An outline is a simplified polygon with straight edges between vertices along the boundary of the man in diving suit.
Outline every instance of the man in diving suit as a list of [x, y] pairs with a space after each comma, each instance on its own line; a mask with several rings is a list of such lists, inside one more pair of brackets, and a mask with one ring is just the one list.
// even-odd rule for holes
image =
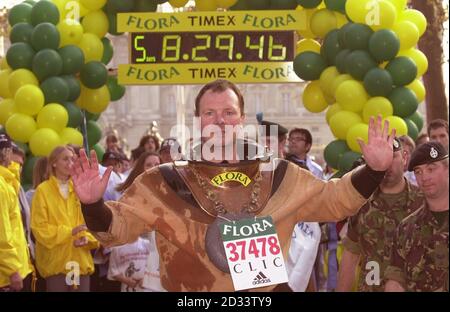
[[[357, 168], [342, 178], [326, 182], [318, 179], [308, 172], [293, 164], [279, 160], [264, 163], [256, 153], [250, 154], [252, 143], [236, 139], [236, 134], [245, 120], [243, 96], [235, 85], [225, 80], [217, 80], [206, 85], [200, 90], [195, 103], [195, 114], [200, 120], [202, 133], [201, 144], [193, 149], [202, 154], [200, 159], [187, 161], [184, 165], [168, 164], [150, 170], [139, 176], [118, 202], [103, 202], [102, 197], [106, 187], [111, 168], [100, 178], [95, 152], [91, 150], [90, 161], [82, 149], [79, 162], [74, 165], [72, 178], [75, 190], [82, 204], [83, 213], [88, 227], [105, 246], [119, 245], [135, 241], [141, 233], [155, 230], [158, 249], [160, 256], [160, 274], [163, 287], [169, 291], [234, 291], [233, 284], [230, 276], [208, 250], [208, 246], [222, 245], [221, 241], [205, 239], [209, 225], [215, 221], [218, 215], [239, 215], [243, 213], [252, 216], [271, 216], [275, 225], [284, 258], [287, 257], [293, 228], [300, 221], [326, 222], [339, 220], [355, 214], [380, 183], [393, 158], [393, 140], [395, 130], [388, 136], [388, 121], [382, 126], [381, 117], [370, 121], [368, 144], [360, 143], [367, 165]], [[275, 285], [257, 288], [258, 291], [271, 291]], [[214, 132], [207, 129], [215, 127], [220, 130]], [[228, 174], [236, 179], [224, 179]]]

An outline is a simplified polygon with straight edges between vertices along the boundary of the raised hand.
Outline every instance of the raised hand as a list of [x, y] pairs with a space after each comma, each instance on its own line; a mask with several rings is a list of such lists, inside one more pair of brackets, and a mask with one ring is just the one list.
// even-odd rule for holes
[[82, 204], [89, 204], [97, 202], [102, 198], [107, 186], [110, 175], [112, 171], [112, 167], [108, 167], [102, 178], [99, 173], [99, 167], [96, 154], [94, 150], [91, 150], [90, 155], [90, 162], [88, 159], [85, 150], [81, 148], [79, 159], [74, 164], [72, 168], [72, 179], [75, 191]]
[[367, 165], [372, 169], [376, 171], [386, 171], [390, 166], [393, 159], [393, 140], [396, 134], [396, 130], [394, 128], [389, 136], [389, 121], [385, 120], [383, 129], [381, 126], [382, 124], [382, 118], [379, 114], [375, 122], [374, 117], [370, 117], [368, 135], [368, 142], [366, 145], [362, 139], [357, 139], [360, 146]]

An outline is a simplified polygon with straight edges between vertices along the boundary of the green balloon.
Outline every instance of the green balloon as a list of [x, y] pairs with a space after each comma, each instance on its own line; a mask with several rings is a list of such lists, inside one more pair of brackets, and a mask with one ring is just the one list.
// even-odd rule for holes
[[22, 42], [30, 44], [31, 36], [34, 28], [29, 23], [19, 22], [21, 23], [16, 23], [12, 28], [10, 34], [10, 39], [11, 43]]
[[107, 85], [110, 95], [111, 99], [111, 101], [116, 101], [122, 98], [125, 93], [125, 87], [119, 84], [117, 78], [113, 76], [109, 76], [108, 78]]
[[343, 49], [345, 50], [341, 50], [336, 56], [335, 60], [335, 64], [338, 70], [341, 74], [347, 73], [346, 64], [346, 60], [347, 56], [352, 52], [348, 49]]
[[35, 5], [37, 1], [29, 0], [27, 0], [22, 3], [24, 3], [31, 4], [29, 5], [34, 6]]
[[90, 121], [88, 120], [97, 121], [99, 119], [100, 115], [101, 114], [94, 114], [87, 111], [85, 111], [85, 115], [87, 120]]
[[247, 5], [248, 5], [250, 10], [266, 10], [270, 8], [270, 0], [247, 0]]
[[401, 117], [407, 117], [413, 114], [417, 110], [418, 106], [418, 101], [416, 96], [413, 91], [408, 88], [404, 87], [396, 87], [391, 93], [388, 97], [392, 104], [394, 109], [394, 115]]
[[229, 10], [237, 11], [242, 10], [250, 10], [250, 8], [247, 3], [246, 0], [238, 0], [234, 5], [229, 8]]
[[274, 1], [272, 0], [270, 3], [270, 9], [275, 10], [292, 10], [296, 8], [298, 4], [297, 5], [297, 0], [278, 0]]
[[32, 183], [33, 177], [33, 171], [36, 161], [41, 157], [31, 156], [26, 159], [22, 170], [22, 174], [23, 182], [26, 183]]
[[406, 118], [414, 122], [417, 127], [419, 133], [421, 131], [424, 125], [424, 122], [423, 117], [417, 110], [412, 114]]
[[297, 0], [297, 4], [303, 7], [308, 9], [315, 8], [323, 1], [321, 0]]
[[109, 23], [109, 27], [108, 32], [112, 35], [117, 36], [123, 34], [123, 32], [117, 32], [117, 18], [115, 14], [107, 14], [108, 19]]
[[38, 24], [47, 22], [56, 25], [59, 23], [60, 15], [57, 6], [51, 2], [43, 0], [38, 2], [32, 7], [31, 14], [31, 24], [34, 26], [38, 25]]
[[320, 54], [311, 51], [307, 51], [297, 55], [294, 60], [294, 65], [293, 63], [294, 71], [298, 77], [306, 81], [319, 79], [322, 72], [327, 66], [325, 61]]
[[101, 163], [103, 158], [104, 153], [105, 153], [104, 149], [101, 145], [97, 144], [96, 143], [93, 147], [92, 145], [92, 149], [95, 150], [97, 157], [98, 162]]
[[376, 61], [381, 62], [388, 61], [394, 59], [399, 51], [400, 47], [400, 42], [398, 36], [391, 30], [387, 29], [383, 29], [373, 33], [370, 38], [368, 47], [370, 52], [372, 56]]
[[69, 89], [69, 95], [67, 100], [70, 102], [73, 102], [77, 100], [80, 95], [81, 91], [81, 85], [78, 79], [71, 75], [64, 75], [66, 76], [61, 76], [65, 81]]
[[106, 6], [105, 6], [108, 13], [128, 12], [133, 12], [133, 9], [135, 5], [134, 2], [136, 1], [132, 0], [125, 0], [127, 1], [121, 0], [108, 0]]
[[135, 0], [134, 9], [133, 11], [136, 12], [155, 12], [157, 8], [158, 3], [152, 0]]
[[100, 140], [102, 136], [102, 132], [98, 124], [94, 120], [91, 120], [87, 121], [87, 133], [88, 143], [90, 147], [91, 147], [98, 143]]
[[369, 95], [374, 97], [379, 96], [385, 97], [389, 95], [393, 88], [393, 81], [391, 76], [389, 72], [384, 69], [379, 68], [375, 67], [367, 72], [367, 73], [364, 77], [364, 85], [366, 90]]
[[419, 134], [419, 131], [415, 123], [411, 120], [407, 118], [404, 118], [404, 120], [407, 126], [408, 130], [408, 136], [412, 138], [415, 141], [417, 138]]
[[345, 34], [346, 46], [348, 48], [351, 50], [367, 50], [369, 45], [369, 40], [372, 34], [373, 34], [373, 30], [367, 25], [358, 23], [354, 23], [347, 29]]
[[110, 40], [107, 38], [105, 37], [101, 39], [103, 44], [104, 49], [103, 50], [103, 55], [101, 61], [103, 64], [107, 65], [111, 60], [113, 56], [113, 47]]
[[417, 75], [417, 67], [413, 60], [408, 57], [400, 56], [390, 61], [386, 67], [386, 70], [391, 74], [393, 81], [394, 85], [399, 86], [404, 86], [409, 84], [414, 81]]
[[107, 70], [104, 64], [100, 62], [96, 61], [92, 61], [83, 65], [81, 70], [80, 75], [81, 82], [87, 87], [91, 89], [97, 89], [103, 86], [106, 82], [108, 77]]
[[348, 48], [347, 39], [347, 32], [350, 30], [351, 26], [355, 23], [349, 22], [347, 23], [339, 29], [338, 39], [339, 39], [340, 46], [343, 48]]
[[325, 36], [320, 52], [321, 52], [321, 56], [326, 60], [328, 65], [331, 66], [331, 65], [335, 65], [337, 55], [342, 49], [338, 39], [339, 30], [332, 30]]
[[69, 117], [68, 123], [67, 127], [76, 128], [80, 126], [82, 121], [82, 114], [80, 109], [78, 106], [71, 102], [65, 102], [61, 103], [66, 109], [68, 113]]
[[341, 12], [341, 13], [345, 12], [345, 5], [347, 0], [324, 0], [324, 2], [326, 6], [326, 8], [332, 11], [334, 11]]
[[31, 16], [32, 6], [29, 4], [25, 3], [21, 3], [14, 6], [10, 9], [8, 16], [8, 21], [11, 26], [13, 26], [20, 22], [29, 23], [31, 22], [30, 14]]
[[31, 69], [33, 60], [35, 53], [34, 49], [27, 43], [22, 42], [18, 42], [11, 45], [6, 54], [6, 58], [9, 65], [13, 70], [21, 68]]
[[335, 169], [338, 169], [338, 165], [341, 158], [346, 152], [350, 151], [350, 150], [345, 140], [335, 140], [330, 143], [325, 147], [324, 152], [324, 158], [328, 165]]
[[347, 55], [345, 60], [346, 64], [346, 69], [349, 74], [354, 78], [361, 81], [363, 80], [368, 71], [376, 67], [377, 67], [377, 63], [373, 60], [369, 53], [363, 50], [356, 50]]
[[341, 157], [339, 161], [338, 166], [339, 171], [345, 172], [345, 173], [350, 171], [353, 166], [354, 163], [362, 156], [361, 153], [359, 153], [352, 151], [348, 151]]
[[33, 48], [37, 51], [44, 49], [58, 49], [60, 42], [60, 36], [59, 32], [56, 27], [56, 26], [50, 23], [41, 23], [34, 28], [31, 38], [31, 44]]
[[70, 91], [68, 86], [66, 82], [63, 78], [59, 77], [51, 77], [41, 82], [40, 87], [44, 95], [45, 99], [45, 103], [62, 103], [67, 101], [69, 97]]
[[63, 67], [63, 63], [61, 58], [59, 54], [55, 50], [49, 49], [43, 49], [37, 53], [33, 59], [32, 69], [37, 78], [42, 81], [49, 77], [56, 76], [60, 75], [62, 71]]
[[62, 74], [69, 75], [78, 73], [81, 69], [84, 63], [84, 55], [82, 50], [78, 47], [74, 45], [66, 45], [58, 50], [58, 52], [62, 61]]
[[26, 154], [28, 154], [30, 150], [28, 146], [28, 144], [16, 141], [14, 143]]

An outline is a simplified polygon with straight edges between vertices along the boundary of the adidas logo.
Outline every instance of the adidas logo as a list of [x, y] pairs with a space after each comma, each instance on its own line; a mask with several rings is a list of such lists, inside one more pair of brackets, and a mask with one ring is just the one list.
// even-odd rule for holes
[[263, 284], [266, 283], [270, 283], [271, 281], [270, 279], [265, 276], [265, 274], [260, 271], [259, 273], [254, 279], [252, 284], [255, 285]]

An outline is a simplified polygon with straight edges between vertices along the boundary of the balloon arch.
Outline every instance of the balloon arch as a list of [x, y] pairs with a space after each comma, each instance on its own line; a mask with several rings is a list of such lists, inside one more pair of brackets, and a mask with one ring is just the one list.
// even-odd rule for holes
[[[424, 100], [426, 91], [420, 79], [427, 69], [427, 57], [415, 46], [428, 25], [422, 12], [407, 8], [407, 0], [196, 0], [194, 10], [200, 11], [231, 10], [303, 10], [307, 19], [304, 29], [298, 29], [297, 54], [293, 63], [295, 73], [308, 83], [303, 94], [303, 102], [307, 110], [316, 113], [326, 111], [326, 121], [336, 139], [327, 146], [324, 152], [325, 161], [333, 168], [344, 173], [361, 154], [356, 137], [367, 139], [368, 119], [372, 116], [380, 114], [402, 135], [407, 134], [415, 140], [423, 125], [422, 116], [417, 112], [418, 104]], [[119, 36], [116, 30], [116, 12], [154, 12], [159, 4], [167, 2], [176, 8], [184, 7], [189, 0], [43, 0], [39, 1], [27, 0], [11, 8], [8, 16], [11, 45], [0, 64], [0, 123], [9, 135], [30, 155], [24, 168], [31, 168], [38, 156], [47, 156], [56, 145], [69, 143], [83, 145], [83, 136], [80, 130], [83, 123], [82, 110], [86, 111], [89, 146], [101, 153], [101, 147], [97, 144], [101, 138], [101, 131], [96, 121], [112, 100], [116, 101], [124, 95], [125, 89], [109, 71], [107, 67], [112, 58], [114, 48], [106, 35]]]

